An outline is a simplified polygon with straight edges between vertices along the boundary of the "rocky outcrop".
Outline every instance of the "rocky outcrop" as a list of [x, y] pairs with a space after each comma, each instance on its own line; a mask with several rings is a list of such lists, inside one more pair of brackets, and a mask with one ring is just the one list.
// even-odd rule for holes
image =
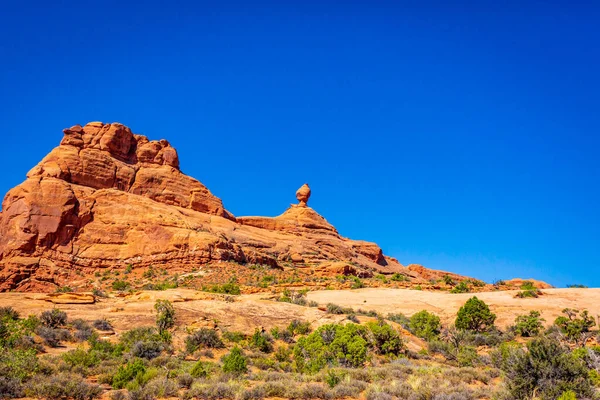
[[312, 268], [323, 273], [347, 273], [351, 271], [366, 276], [375, 272], [412, 274], [394, 259], [385, 256], [376, 244], [343, 238], [332, 225], [306, 204], [312, 192], [306, 183], [295, 193], [299, 202], [277, 217], [235, 217], [225, 209], [221, 200], [213, 195], [203, 184], [180, 171], [178, 153], [166, 140], [154, 141], [133, 133], [125, 125], [94, 122], [83, 126], [77, 125], [65, 130], [62, 142], [28, 173], [25, 181], [8, 192], [4, 199], [0, 216], [0, 290], [52, 291], [58, 286], [82, 279], [100, 269], [118, 265], [151, 266], [187, 270], [212, 261], [234, 261], [240, 263], [264, 264], [279, 268]]

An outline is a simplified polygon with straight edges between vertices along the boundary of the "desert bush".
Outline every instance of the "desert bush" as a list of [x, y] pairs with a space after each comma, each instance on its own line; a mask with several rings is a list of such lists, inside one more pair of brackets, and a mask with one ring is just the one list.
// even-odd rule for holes
[[0, 307], [0, 320], [6, 320], [6, 319], [15, 321], [19, 319], [20, 315], [19, 314], [13, 307], [9, 306], [3, 306], [5, 307]]
[[400, 355], [404, 348], [404, 344], [398, 332], [388, 324], [381, 320], [374, 322], [367, 323], [367, 328], [369, 329], [372, 336], [370, 343], [376, 352], [383, 355], [396, 356]]
[[102, 391], [98, 385], [88, 383], [82, 376], [70, 373], [60, 373], [55, 375], [45, 376], [39, 376], [32, 380], [25, 386], [25, 395], [32, 397], [48, 399], [55, 399], [70, 398], [76, 400], [89, 400], [99, 397]]
[[519, 335], [525, 337], [530, 337], [537, 336], [543, 328], [543, 323], [544, 319], [540, 317], [540, 312], [531, 310], [529, 314], [521, 315], [517, 316], [515, 320], [515, 332]]
[[582, 334], [590, 333], [590, 328], [594, 327], [596, 323], [593, 317], [590, 316], [587, 310], [580, 312], [577, 310], [566, 308], [561, 311], [566, 315], [564, 316], [559, 316], [554, 323], [569, 340], [578, 340], [582, 338]]
[[115, 389], [121, 389], [125, 387], [128, 383], [137, 377], [143, 375], [146, 371], [146, 366], [142, 360], [135, 360], [119, 367], [117, 371], [114, 375], [112, 381], [112, 387]]
[[233, 295], [241, 295], [241, 290], [238, 284], [232, 281], [225, 284], [219, 285], [214, 285], [209, 287], [203, 286], [201, 290], [214, 293], [219, 293]]
[[190, 370], [190, 375], [195, 378], [205, 378], [211, 375], [215, 368], [214, 364], [210, 362], [205, 362], [199, 359], [194, 365], [191, 371]]
[[521, 285], [521, 289], [524, 290], [536, 290], [536, 288], [533, 282], [531, 281], [523, 281]]
[[91, 368], [97, 366], [101, 360], [98, 353], [93, 350], [89, 351], [79, 348], [80, 349], [73, 350], [63, 353], [61, 357], [63, 360], [71, 369], [75, 367]]
[[479, 362], [479, 357], [475, 348], [471, 346], [464, 346], [459, 348], [457, 355], [457, 361], [460, 367], [472, 367]]
[[189, 389], [192, 385], [194, 382], [194, 378], [191, 374], [187, 373], [178, 376], [177, 379], [179, 387], [182, 388]]
[[298, 334], [303, 335], [310, 333], [311, 329], [310, 322], [306, 321], [302, 321], [297, 319], [293, 319], [290, 323], [287, 328], [288, 331], [292, 333], [292, 335]]
[[73, 336], [76, 340], [81, 341], [87, 341], [91, 337], [94, 332], [93, 327], [87, 322], [81, 319], [77, 319], [73, 321], [72, 320], [71, 324], [76, 330]]
[[135, 343], [139, 342], [160, 341], [164, 341], [164, 337], [159, 334], [156, 328], [152, 327], [138, 327], [125, 332], [121, 335], [120, 342], [124, 350], [130, 351], [133, 347]]
[[26, 350], [2, 348], [0, 346], [0, 375], [17, 379], [21, 381], [28, 379], [38, 371], [39, 365], [35, 350], [31, 349]]
[[327, 313], [340, 315], [341, 314], [353, 314], [354, 310], [350, 308], [345, 308], [333, 303], [328, 303], [326, 307]]
[[124, 291], [130, 288], [131, 286], [129, 282], [122, 280], [115, 280], [112, 284], [112, 289], [118, 291]]
[[43, 339], [44, 343], [48, 346], [53, 347], [58, 347], [62, 341], [71, 339], [71, 336], [68, 330], [51, 328], [45, 326], [41, 326], [36, 329], [36, 333], [39, 337]]
[[358, 367], [362, 366], [367, 359], [368, 343], [365, 339], [370, 333], [366, 327], [350, 323], [345, 325], [334, 324], [324, 325], [319, 328], [309, 335], [300, 338], [294, 348], [294, 363], [296, 370], [303, 372], [317, 372], [328, 364], [335, 365]]
[[227, 331], [223, 332], [222, 337], [226, 340], [230, 342], [237, 343], [241, 342], [241, 341], [246, 339], [246, 335], [240, 332], [234, 331]]
[[223, 372], [228, 373], [239, 375], [247, 372], [247, 360], [239, 347], [235, 346], [229, 353], [222, 358], [223, 367], [222, 365]]
[[221, 382], [216, 382], [218, 383], [202, 384], [193, 385], [191, 389], [185, 394], [185, 399], [204, 399], [209, 400], [228, 399], [232, 399], [236, 398], [236, 393], [241, 390], [239, 384], [228, 382], [227, 383]]
[[6, 376], [0, 376], [0, 399], [17, 398], [23, 397], [23, 387], [20, 380], [12, 377]]
[[494, 322], [496, 318], [496, 315], [492, 313], [486, 303], [474, 296], [467, 301], [459, 310], [455, 321], [455, 325], [457, 329], [467, 330], [475, 332], [484, 332], [489, 330], [494, 326]]
[[160, 399], [167, 398], [176, 397], [178, 392], [178, 385], [172, 380], [166, 379], [161, 376], [149, 380], [140, 390], [141, 393], [137, 394], [143, 399]]
[[402, 274], [398, 273], [395, 273], [391, 275], [390, 280], [397, 282], [403, 282], [411, 280], [406, 276]]
[[265, 353], [269, 353], [273, 351], [273, 343], [272, 345], [273, 340], [271, 336], [264, 332], [256, 328], [254, 333], [251, 337], [249, 341], [250, 345], [255, 348]]
[[356, 315], [357, 314], [350, 314], [345, 318], [348, 320], [355, 323], [360, 323], [360, 321]]
[[223, 348], [225, 347], [222, 341], [219, 336], [218, 332], [212, 329], [206, 328], [201, 328], [185, 338], [186, 349], [187, 353], [193, 353], [201, 347], [214, 348]]
[[96, 332], [88, 339], [88, 343], [91, 349], [97, 352], [107, 355], [115, 357], [120, 357], [123, 352], [125, 347], [122, 343], [114, 344], [106, 340], [101, 340]]
[[92, 322], [93, 327], [99, 330], [104, 331], [109, 331], [113, 329], [112, 325], [107, 319], [103, 318], [104, 319], [98, 319]]
[[159, 356], [164, 349], [164, 343], [161, 341], [152, 340], [148, 341], [139, 341], [133, 344], [131, 351], [132, 356], [150, 360], [155, 358]]
[[578, 397], [586, 397], [592, 395], [592, 387], [587, 368], [582, 360], [576, 357], [557, 340], [546, 337], [542, 337], [531, 341], [527, 345], [527, 351], [517, 347], [508, 347], [498, 356], [500, 360], [499, 364], [506, 374], [506, 382], [508, 390], [514, 398], [530, 398], [534, 395], [545, 400], [555, 399], [568, 390], [575, 392]]
[[423, 310], [414, 314], [410, 319], [410, 328], [411, 332], [417, 336], [427, 340], [431, 340], [439, 336], [441, 328], [440, 318], [434, 314], [429, 312], [425, 310]]
[[450, 293], [455, 293], [453, 294], [460, 293], [469, 293], [470, 291], [470, 289], [467, 282], [465, 281], [461, 281], [455, 286], [451, 289]]
[[405, 329], [410, 331], [410, 319], [404, 315], [400, 313], [391, 313], [387, 315], [387, 319], [400, 325]]
[[51, 328], [57, 328], [66, 325], [67, 321], [67, 314], [64, 312], [56, 308], [45, 311], [41, 313], [40, 318], [41, 324], [46, 327]]

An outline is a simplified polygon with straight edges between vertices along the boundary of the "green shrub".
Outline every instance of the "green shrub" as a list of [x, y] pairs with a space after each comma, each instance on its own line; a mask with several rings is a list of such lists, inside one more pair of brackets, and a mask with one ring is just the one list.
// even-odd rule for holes
[[446, 274], [442, 278], [443, 282], [447, 285], [454, 286], [456, 284], [452, 278]]
[[398, 332], [388, 324], [383, 322], [383, 320], [379, 320], [378, 322], [371, 322], [367, 323], [367, 327], [371, 332], [372, 335], [371, 344], [376, 352], [383, 355], [394, 356], [400, 355], [404, 349], [404, 344]]
[[227, 331], [223, 332], [222, 337], [228, 341], [235, 343], [239, 343], [241, 341], [246, 339], [246, 335], [240, 332], [234, 331]]
[[470, 289], [466, 281], [461, 281], [455, 286], [454, 286], [450, 292], [451, 293], [457, 294], [458, 293], [469, 293], [470, 291]]
[[529, 291], [530, 290], [536, 290], [536, 288], [533, 282], [531, 281], [523, 281], [520, 288], [523, 290]]
[[239, 347], [235, 346], [227, 355], [223, 356], [222, 360], [223, 366], [222, 365], [223, 372], [228, 373], [239, 375], [243, 374], [247, 372], [247, 360], [242, 351]]
[[232, 280], [226, 284], [218, 285], [214, 285], [210, 287], [203, 287], [202, 290], [214, 293], [219, 293], [233, 295], [241, 295], [241, 290], [239, 285]]
[[494, 326], [494, 322], [496, 318], [496, 315], [492, 313], [486, 303], [474, 296], [471, 298], [459, 309], [455, 323], [456, 328], [466, 330], [477, 332], [484, 332], [489, 330]]
[[25, 392], [27, 396], [54, 400], [57, 399], [70, 398], [76, 400], [89, 400], [99, 397], [102, 391], [98, 385], [87, 383], [82, 376], [69, 373], [60, 373], [48, 376], [40, 376], [30, 382], [26, 387]]
[[457, 361], [460, 367], [473, 367], [479, 361], [479, 357], [477, 353], [475, 348], [471, 346], [464, 346], [460, 347], [457, 355]]
[[513, 398], [522, 399], [536, 396], [546, 400], [556, 399], [565, 392], [570, 391], [574, 392], [578, 398], [590, 397], [593, 391], [587, 368], [582, 360], [574, 355], [557, 340], [546, 337], [531, 340], [527, 345], [527, 351], [517, 347], [507, 348], [501, 358], [503, 357], [499, 364], [506, 374], [506, 385]]
[[576, 393], [570, 390], [563, 392], [559, 398], [556, 400], [577, 400], [577, 398]]
[[135, 360], [119, 367], [112, 380], [112, 387], [115, 389], [121, 389], [125, 387], [128, 383], [139, 376], [141, 377], [146, 371], [146, 367], [143, 361], [139, 360]]
[[525, 337], [530, 337], [537, 336], [543, 328], [544, 319], [540, 317], [540, 313], [537, 311], [530, 311], [529, 314], [517, 316], [515, 320], [515, 332], [519, 335]]
[[186, 347], [186, 351], [191, 354], [201, 347], [212, 348], [221, 348], [225, 347], [222, 341], [219, 336], [218, 332], [214, 330], [206, 328], [201, 328], [190, 335], [186, 337], [185, 341]]
[[[587, 310], [580, 312], [577, 310], [566, 308], [562, 311], [566, 316], [560, 316], [555, 320], [554, 324], [566, 335], [569, 340], [576, 340], [580, 339], [582, 334], [590, 331], [590, 329], [596, 325], [594, 318], [590, 316]], [[577, 316], [579, 312], [579, 317]]]
[[328, 303], [326, 307], [327, 313], [339, 315], [344, 314], [353, 314], [354, 310], [351, 308], [345, 308], [333, 303]]
[[56, 308], [45, 311], [40, 315], [40, 320], [42, 325], [49, 328], [57, 328], [66, 325], [67, 321], [67, 314], [64, 312]]
[[112, 284], [112, 289], [118, 291], [124, 291], [130, 288], [131, 286], [129, 282], [122, 280], [115, 280]]
[[80, 348], [78, 349], [69, 351], [63, 354], [62, 358], [65, 362], [71, 369], [75, 367], [79, 367], [90, 368], [97, 366], [101, 361], [98, 355], [98, 353], [93, 350], [89, 351]]
[[273, 350], [273, 344], [272, 346], [273, 339], [266, 333], [256, 328], [254, 333], [250, 339], [250, 345], [255, 348], [263, 352], [268, 353]]
[[26, 350], [2, 348], [0, 346], [0, 376], [4, 376], [17, 379], [23, 381], [30, 378], [38, 371], [39, 365], [36, 355], [36, 351], [32, 349]]
[[515, 294], [515, 297], [522, 298], [538, 298], [541, 292], [539, 290], [535, 289], [533, 290], [526, 290], [520, 291]]
[[295, 319], [290, 322], [290, 323], [286, 329], [293, 335], [298, 334], [302, 335], [310, 333], [311, 329], [311, 324], [307, 321], [303, 321]]
[[588, 286], [581, 284], [569, 284], [565, 286], [568, 288], [588, 288]]
[[440, 318], [434, 314], [424, 310], [421, 311], [411, 316], [409, 324], [411, 332], [419, 337], [427, 340], [431, 340], [439, 336], [441, 328]]
[[335, 324], [323, 325], [309, 335], [300, 338], [294, 348], [294, 364], [297, 371], [315, 373], [327, 365], [339, 365], [353, 367], [360, 367], [365, 363], [368, 357], [368, 352], [369, 344], [365, 338], [369, 336], [370, 332], [366, 327], [350, 323], [345, 325]]
[[366, 287], [364, 285], [364, 284], [361, 279], [355, 276], [352, 276], [351, 278], [353, 282], [351, 286], [351, 289], [358, 289]]
[[164, 341], [164, 337], [159, 334], [156, 328], [152, 327], [138, 327], [125, 332], [121, 335], [120, 342], [123, 349], [128, 351], [132, 349], [135, 344], [139, 342], [146, 342], [155, 341], [157, 342]]
[[409, 278], [406, 276], [402, 274], [398, 273], [394, 273], [390, 278], [390, 280], [397, 282], [402, 282], [409, 281]]
[[190, 375], [195, 378], [204, 378], [209, 377], [214, 369], [214, 365], [212, 363], [199, 360], [194, 365], [191, 371], [190, 370]]

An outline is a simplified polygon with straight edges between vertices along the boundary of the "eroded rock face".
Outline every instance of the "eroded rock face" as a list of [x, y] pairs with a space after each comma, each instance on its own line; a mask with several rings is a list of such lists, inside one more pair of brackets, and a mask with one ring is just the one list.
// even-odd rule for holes
[[150, 141], [145, 136], [134, 134], [124, 124], [92, 122], [82, 127], [77, 125], [65, 130], [62, 142], [28, 173], [25, 181], [8, 192], [3, 201], [0, 217], [0, 290], [54, 291], [57, 285], [64, 285], [102, 268], [127, 265], [190, 269], [207, 262], [220, 260], [271, 265], [276, 268], [291, 264], [298, 268], [323, 266], [319, 271], [339, 270], [328, 266], [331, 261], [346, 263], [344, 271], [352, 269], [366, 276], [372, 271], [410, 273], [394, 259], [384, 256], [380, 248], [372, 243], [351, 240], [341, 237], [333, 226], [306, 204], [311, 194], [308, 185], [303, 185], [296, 194], [300, 204], [291, 207], [278, 217], [241, 217], [236, 219], [203, 184], [180, 171], [177, 152], [166, 140]]

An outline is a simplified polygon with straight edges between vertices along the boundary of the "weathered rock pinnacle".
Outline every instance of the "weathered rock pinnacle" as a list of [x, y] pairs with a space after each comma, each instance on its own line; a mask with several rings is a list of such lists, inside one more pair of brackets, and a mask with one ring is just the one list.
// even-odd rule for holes
[[302, 207], [306, 207], [311, 194], [311, 190], [309, 186], [306, 183], [300, 187], [297, 191], [296, 193], [296, 197], [299, 202], [298, 206]]

